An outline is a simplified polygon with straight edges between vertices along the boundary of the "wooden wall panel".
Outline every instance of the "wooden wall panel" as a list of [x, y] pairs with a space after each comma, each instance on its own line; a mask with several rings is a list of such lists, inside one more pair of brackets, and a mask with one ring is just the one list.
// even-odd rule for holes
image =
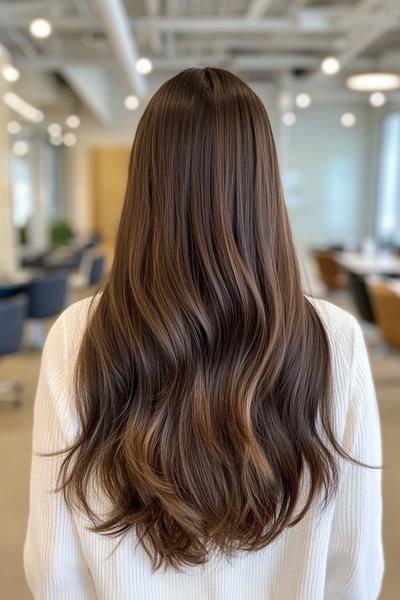
[[127, 179], [130, 147], [97, 147], [92, 150], [92, 173], [93, 179], [92, 183], [93, 197], [94, 221], [96, 230], [102, 235], [106, 249], [112, 256], [121, 211], [124, 198]]

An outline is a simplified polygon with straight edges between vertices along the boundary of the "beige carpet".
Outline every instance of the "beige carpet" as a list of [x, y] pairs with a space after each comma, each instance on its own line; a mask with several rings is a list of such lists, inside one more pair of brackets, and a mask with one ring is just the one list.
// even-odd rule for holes
[[[27, 516], [32, 416], [32, 407], [40, 359], [40, 353], [33, 351], [24, 351], [13, 357], [0, 360], [0, 381], [4, 379], [16, 379], [24, 385], [24, 403], [22, 408], [16, 409], [4, 405], [0, 407], [0, 521], [1, 525], [0, 548], [0, 597], [9, 600], [25, 600], [31, 597], [24, 580], [22, 564], [22, 550]], [[400, 520], [399, 516], [400, 498], [400, 354], [385, 354], [381, 348], [376, 348], [375, 334], [368, 331], [366, 333], [372, 347], [371, 357], [376, 383], [380, 407], [383, 437], [385, 471], [384, 476], [384, 536], [386, 563], [386, 571], [381, 600], [398, 600], [400, 596]]]

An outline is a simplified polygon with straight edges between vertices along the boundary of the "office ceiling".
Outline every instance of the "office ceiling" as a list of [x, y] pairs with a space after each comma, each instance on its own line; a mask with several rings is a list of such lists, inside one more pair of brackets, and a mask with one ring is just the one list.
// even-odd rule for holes
[[[400, 70], [400, 0], [112, 0], [0, 0], [0, 43], [9, 50], [13, 64], [23, 72], [38, 71], [65, 75], [77, 68], [118, 69], [133, 94], [145, 95], [144, 76], [136, 73], [134, 59], [144, 55], [153, 62], [153, 74], [164, 79], [188, 66], [214, 65], [229, 68], [252, 80], [275, 80], [287, 72], [299, 77], [318, 72], [321, 60], [330, 54], [339, 58], [343, 73], [360, 70]], [[38, 16], [48, 19], [53, 27], [53, 34], [45, 40], [34, 39], [29, 32], [29, 23]]]
[[[289, 69], [308, 69], [318, 65], [323, 56], [334, 53], [343, 56], [350, 69], [357, 58], [369, 58], [377, 62], [385, 60], [387, 53], [400, 52], [400, 0], [362, 0], [358, 2], [345, 0], [126, 0], [124, 6], [130, 29], [140, 53], [153, 58], [155, 71], [175, 71], [185, 65], [209, 63], [231, 65], [239, 70], [260, 71], [266, 75]], [[0, 42], [8, 48], [14, 60], [27, 68], [48, 69], [66, 64], [112, 63], [113, 57], [99, 13], [98, 0], [0, 0]], [[33, 40], [28, 31], [29, 21], [36, 17], [45, 17], [54, 24], [54, 33], [48, 40]]]

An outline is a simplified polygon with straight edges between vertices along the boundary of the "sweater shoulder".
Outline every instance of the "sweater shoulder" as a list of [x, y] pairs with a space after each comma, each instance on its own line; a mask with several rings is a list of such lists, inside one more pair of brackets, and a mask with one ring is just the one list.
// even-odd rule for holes
[[64, 325], [67, 331], [67, 335], [69, 334], [74, 335], [83, 333], [91, 314], [98, 303], [101, 294], [96, 294], [98, 295], [91, 296], [74, 303], [67, 307], [62, 314]]
[[46, 341], [46, 346], [63, 348], [63, 357], [65, 361], [75, 358], [81, 343], [82, 337], [93, 310], [97, 304], [101, 294], [97, 294], [83, 299], [68, 306], [59, 316], [51, 328]]
[[351, 354], [354, 349], [354, 344], [355, 338], [360, 334], [360, 327], [355, 317], [341, 308], [325, 300], [315, 298], [307, 297], [308, 301], [313, 305], [323, 325], [330, 343], [333, 349], [337, 349], [344, 353], [348, 350]]
[[41, 361], [41, 377], [47, 384], [49, 391], [48, 395], [41, 395], [37, 404], [41, 403], [44, 411], [48, 413], [54, 412], [60, 425], [61, 430], [68, 443], [72, 442], [78, 432], [79, 424], [77, 418], [73, 399], [74, 395], [74, 370], [83, 335], [91, 313], [97, 303], [99, 295], [84, 299], [69, 306], [62, 312], [52, 326], [46, 340]]

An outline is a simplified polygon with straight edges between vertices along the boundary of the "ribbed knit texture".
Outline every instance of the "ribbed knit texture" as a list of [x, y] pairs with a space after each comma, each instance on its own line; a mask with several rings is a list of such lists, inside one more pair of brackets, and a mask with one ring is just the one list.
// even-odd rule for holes
[[[240, 554], [232, 559], [214, 555], [205, 566], [185, 568], [183, 573], [172, 570], [151, 572], [149, 559], [132, 532], [117, 546], [118, 539], [89, 532], [84, 516], [68, 510], [60, 493], [53, 493], [62, 457], [40, 457], [35, 453], [59, 450], [74, 440], [78, 426], [70, 391], [75, 359], [87, 318], [88, 299], [68, 307], [55, 324], [47, 338], [43, 355], [34, 412], [33, 445], [29, 519], [24, 552], [24, 564], [27, 579], [35, 599], [48, 600], [224, 600], [371, 600], [378, 598], [383, 572], [383, 554], [381, 538], [381, 470], [355, 466], [346, 461], [340, 461], [341, 477], [340, 489], [334, 501], [324, 510], [315, 506], [298, 525], [288, 529], [274, 542], [262, 550]], [[368, 464], [381, 465], [381, 445], [379, 417], [367, 353], [360, 327], [352, 316], [329, 303], [313, 300], [323, 321], [330, 341], [333, 365], [333, 394], [337, 437], [352, 454]]]

